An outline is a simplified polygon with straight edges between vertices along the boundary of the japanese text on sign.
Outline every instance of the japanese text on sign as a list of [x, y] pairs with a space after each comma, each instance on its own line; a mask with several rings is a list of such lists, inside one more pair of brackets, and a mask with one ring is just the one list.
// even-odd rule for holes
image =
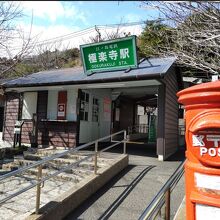
[[83, 62], [84, 69], [86, 73], [89, 73], [99, 71], [115, 69], [124, 69], [130, 67], [136, 67], [137, 65], [136, 46], [135, 41], [135, 37], [133, 36], [131, 37], [119, 39], [113, 41], [109, 41], [88, 45], [83, 45], [81, 46], [81, 50]]

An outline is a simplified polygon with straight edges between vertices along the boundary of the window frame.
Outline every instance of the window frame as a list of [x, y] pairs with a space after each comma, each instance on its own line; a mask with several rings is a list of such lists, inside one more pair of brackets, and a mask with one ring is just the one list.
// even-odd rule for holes
[[99, 116], [100, 110], [99, 99], [95, 97], [93, 97], [92, 108], [92, 122], [98, 122], [99, 124]]
[[81, 91], [80, 96], [80, 102], [79, 117], [81, 121], [89, 121], [89, 106], [90, 94], [87, 92]]

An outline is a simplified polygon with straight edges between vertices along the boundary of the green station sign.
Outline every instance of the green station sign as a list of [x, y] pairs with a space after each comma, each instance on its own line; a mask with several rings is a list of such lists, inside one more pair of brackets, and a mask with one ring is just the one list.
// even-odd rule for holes
[[83, 63], [84, 71], [87, 75], [91, 74], [95, 72], [107, 71], [125, 69], [132, 68], [136, 68], [137, 66], [136, 40], [136, 36], [132, 36], [113, 40], [90, 44], [82, 45], [80, 47], [81, 55]]

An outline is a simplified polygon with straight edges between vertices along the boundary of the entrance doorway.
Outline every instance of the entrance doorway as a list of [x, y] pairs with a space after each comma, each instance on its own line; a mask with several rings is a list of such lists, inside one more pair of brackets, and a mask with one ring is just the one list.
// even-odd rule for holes
[[[143, 147], [148, 150], [150, 147], [156, 156], [157, 134], [157, 113], [158, 85], [134, 86], [129, 87], [121, 87], [121, 84], [112, 84], [112, 88], [94, 88], [81, 90], [80, 101], [80, 110], [79, 143], [86, 143], [122, 130], [127, 130], [127, 138], [131, 144], [144, 144]], [[122, 140], [124, 137], [115, 136], [114, 139]], [[94, 87], [98, 87], [98, 85], [94, 85]], [[117, 88], [113, 86], [118, 86]]]
[[112, 112], [113, 116], [112, 131], [113, 133], [123, 129], [127, 130], [128, 135], [127, 138], [131, 143], [141, 143], [145, 144], [147, 143], [156, 144], [157, 117], [157, 96], [158, 90], [157, 86], [150, 86], [146, 87], [124, 88], [118, 89], [114, 89], [113, 93], [118, 94], [118, 95], [113, 102], [113, 108]]

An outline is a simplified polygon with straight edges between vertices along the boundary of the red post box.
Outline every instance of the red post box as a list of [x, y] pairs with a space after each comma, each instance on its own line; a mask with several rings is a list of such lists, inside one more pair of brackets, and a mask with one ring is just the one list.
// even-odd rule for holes
[[205, 83], [185, 89], [177, 93], [179, 100], [177, 100], [185, 106], [185, 110], [186, 132], [185, 136], [187, 147], [186, 155], [187, 159], [185, 166], [185, 178], [186, 200], [186, 212], [187, 220], [220, 220], [220, 81], [215, 82]]

